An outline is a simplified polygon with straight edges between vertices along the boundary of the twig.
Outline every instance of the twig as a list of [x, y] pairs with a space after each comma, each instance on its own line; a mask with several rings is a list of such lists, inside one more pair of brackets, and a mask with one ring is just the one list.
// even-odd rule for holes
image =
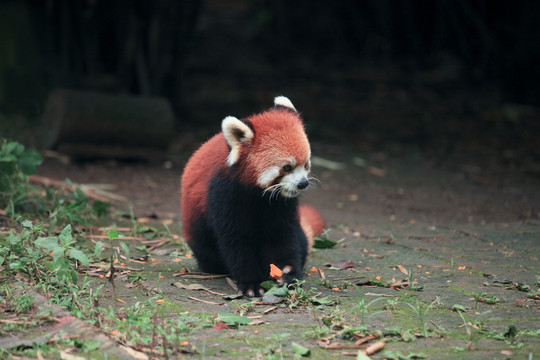
[[322, 280], [326, 280], [326, 277], [323, 269], [319, 268], [318, 271], [320, 276]]
[[234, 289], [234, 291], [238, 291], [238, 287], [237, 286], [234, 282], [230, 277], [226, 277], [226, 280], [230, 287]]
[[277, 309], [278, 307], [279, 306], [274, 306], [270, 308], [269, 308], [264, 311], [263, 310], [263, 314], [265, 314], [265, 315]]
[[172, 275], [174, 276], [172, 277], [180, 277], [192, 279], [212, 280], [213, 279], [225, 278], [230, 275], [223, 274], [209, 275], [200, 275], [197, 273], [176, 273]]
[[[115, 227], [115, 231], [116, 230], [119, 232], [132, 232], [133, 230], [133, 228], [129, 227]], [[102, 232], [109, 231], [112, 227], [113, 229], [113, 225], [109, 226], [111, 227], [99, 227], [95, 230]]]
[[360, 345], [364, 343], [378, 338], [380, 336], [377, 334], [373, 335], [372, 335], [361, 338], [356, 341], [355, 340], [355, 345]]
[[6, 319], [2, 319], [1, 318], [0, 323], [19, 324], [21, 324], [28, 325], [33, 323], [29, 321], [12, 320]]
[[329, 280], [335, 281], [354, 280], [362, 278], [364, 278], [367, 276], [360, 275], [358, 276], [348, 277], [336, 278], [332, 278]]
[[217, 305], [221, 305], [225, 304], [223, 302], [221, 303], [214, 302], [200, 299], [191, 296], [187, 296], [189, 299], [201, 302], [207, 304]]
[[125, 197], [111, 193], [101, 189], [99, 189], [100, 185], [107, 185], [105, 184], [99, 184], [91, 185], [77, 184], [73, 183], [71, 187], [67, 182], [36, 175], [30, 175], [28, 180], [32, 183], [40, 184], [46, 186], [50, 186], [58, 188], [64, 188], [69, 191], [73, 192], [77, 187], [89, 198], [94, 200], [98, 200], [106, 202], [111, 200], [128, 201]]
[[162, 241], [157, 243], [153, 245], [147, 249], [148, 252], [152, 251], [161, 246], [168, 243], [170, 241], [168, 240], [162, 240]]
[[395, 295], [384, 294], [372, 293], [368, 293], [364, 294], [367, 296], [371, 296], [388, 297], [395, 297]]
[[[124, 236], [122, 237], [117, 237], [112, 239], [115, 240], [135, 240], [142, 241], [147, 240], [143, 237], [129, 236]], [[108, 239], [110, 238], [106, 235], [82, 235], [82, 237], [92, 239]]]
[[318, 345], [323, 349], [328, 350], [332, 350], [353, 349], [363, 349], [363, 348], [367, 349], [368, 348], [364, 345], [353, 345], [341, 344], [337, 342], [331, 343], [326, 343], [323, 341], [318, 341]]

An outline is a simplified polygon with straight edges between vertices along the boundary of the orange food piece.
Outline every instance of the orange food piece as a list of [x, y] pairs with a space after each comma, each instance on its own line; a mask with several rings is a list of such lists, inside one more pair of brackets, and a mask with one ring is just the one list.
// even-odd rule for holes
[[156, 303], [163, 303], [166, 301], [163, 299], [158, 299], [157, 298]]
[[283, 274], [281, 270], [276, 266], [274, 264], [270, 264], [270, 275], [272, 278], [277, 279], [281, 278]]
[[318, 271], [319, 270], [315, 267], [312, 267], [310, 271], [312, 272], [310, 273], [317, 273]]
[[178, 344], [181, 346], [187, 346], [189, 345], [189, 341], [182, 341]]
[[379, 281], [380, 281], [382, 277], [380, 276], [376, 276], [376, 280]]
[[339, 291], [341, 290], [337, 287], [332, 288], [333, 291]]

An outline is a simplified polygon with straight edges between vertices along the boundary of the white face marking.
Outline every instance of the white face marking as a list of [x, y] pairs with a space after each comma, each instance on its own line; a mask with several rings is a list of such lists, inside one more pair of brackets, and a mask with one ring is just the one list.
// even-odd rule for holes
[[257, 181], [257, 182], [260, 186], [265, 187], [269, 186], [279, 175], [280, 174], [280, 170], [278, 166], [274, 166], [264, 171], [259, 177]]
[[305, 169], [303, 165], [299, 165], [290, 173], [283, 177], [280, 183], [283, 189], [281, 194], [286, 197], [295, 197], [299, 195], [299, 190], [298, 185], [303, 179], [307, 180], [309, 172]]

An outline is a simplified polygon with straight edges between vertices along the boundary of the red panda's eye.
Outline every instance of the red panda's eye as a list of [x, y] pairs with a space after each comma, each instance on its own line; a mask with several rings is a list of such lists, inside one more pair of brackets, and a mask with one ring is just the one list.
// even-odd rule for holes
[[304, 166], [305, 169], [308, 170], [309, 170], [310, 164], [309, 166], [309, 162], [306, 162]]
[[291, 165], [289, 164], [287, 164], [283, 166], [283, 170], [286, 172], [291, 172], [293, 169]]

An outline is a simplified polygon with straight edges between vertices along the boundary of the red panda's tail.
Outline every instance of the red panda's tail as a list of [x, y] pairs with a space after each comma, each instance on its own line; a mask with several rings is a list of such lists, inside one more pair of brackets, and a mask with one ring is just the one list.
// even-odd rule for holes
[[299, 212], [300, 224], [307, 238], [308, 242], [308, 252], [310, 252], [313, 247], [314, 241], [314, 237], [322, 233], [325, 227], [325, 223], [323, 218], [319, 211], [312, 207], [308, 205], [300, 205]]

